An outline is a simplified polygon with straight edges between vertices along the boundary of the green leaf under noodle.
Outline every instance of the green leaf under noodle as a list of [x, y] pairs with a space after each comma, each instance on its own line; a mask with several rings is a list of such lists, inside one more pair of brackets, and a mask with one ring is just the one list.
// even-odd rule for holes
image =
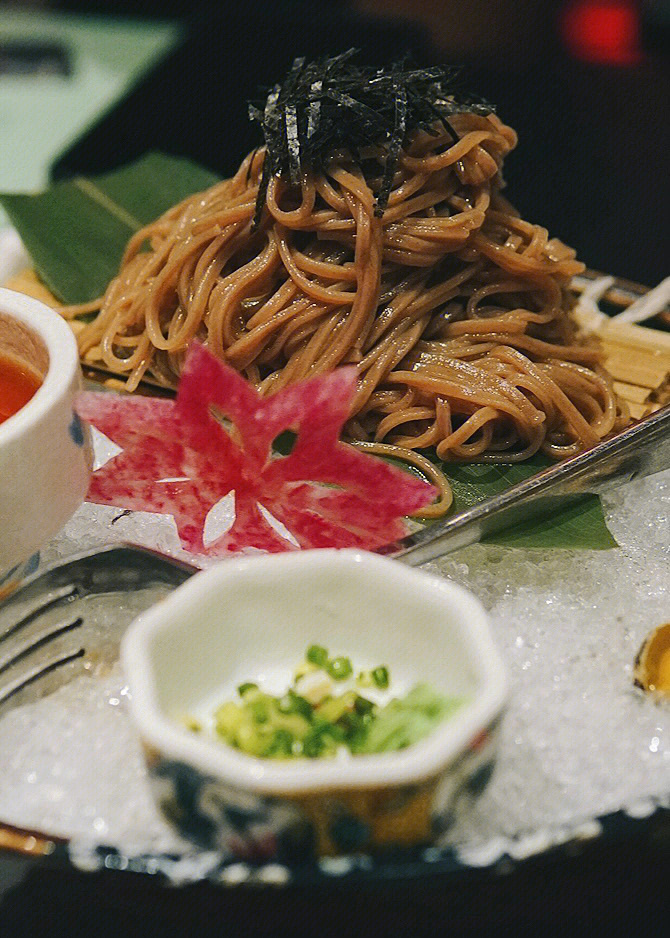
[[[592, 495], [547, 517], [540, 522], [531, 520], [488, 537], [485, 542], [514, 547], [537, 548], [591, 549], [595, 550], [608, 549], [619, 546], [606, 526], [602, 505], [598, 496]], [[552, 463], [545, 456], [537, 455], [522, 463], [512, 464], [453, 464], [438, 463], [450, 481], [454, 496], [452, 513], [464, 510], [530, 477]]]
[[[83, 303], [100, 295], [117, 271], [126, 243], [133, 232], [154, 219], [180, 200], [215, 183], [218, 177], [188, 160], [157, 153], [150, 153], [133, 163], [100, 177], [61, 182], [40, 195], [0, 195], [0, 200], [23, 241], [42, 280], [58, 298], [67, 303]], [[496, 535], [489, 540], [501, 545], [530, 548], [608, 549], [617, 545], [606, 526], [601, 503], [595, 495], [538, 522], [532, 521]], [[545, 457], [536, 456], [521, 464], [497, 465], [438, 463], [448, 476], [454, 491], [453, 513], [469, 507], [531, 476], [549, 463]]]
[[78, 178], [56, 184], [40, 195], [16, 195], [0, 194], [0, 200], [32, 259], [37, 273], [57, 298], [68, 304], [84, 303], [101, 295], [118, 269], [127, 242], [133, 233], [191, 194], [213, 185], [220, 177], [188, 160], [157, 153], [148, 153], [137, 161], [107, 174], [90, 179]]

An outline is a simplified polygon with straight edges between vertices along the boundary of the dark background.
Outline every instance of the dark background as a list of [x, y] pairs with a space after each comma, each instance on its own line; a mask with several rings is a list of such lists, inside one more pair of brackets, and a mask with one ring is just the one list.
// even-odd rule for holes
[[652, 285], [668, 273], [668, 177], [670, 78], [668, 62], [669, 0], [371, 0], [240, 0], [212, 2], [188, 0], [115, 0], [107, 3], [63, 0], [51, 6], [109, 14], [178, 17], [188, 25], [186, 42], [84, 140], [54, 166], [55, 176], [108, 169], [152, 147], [190, 156], [223, 173], [231, 173], [248, 150], [258, 142], [257, 132], [247, 121], [245, 101], [282, 76], [296, 55], [311, 56], [358, 46], [368, 63], [385, 63], [411, 49], [417, 63], [454, 62], [465, 66], [468, 86], [496, 104], [501, 117], [517, 129], [521, 142], [504, 167], [511, 197], [525, 217], [541, 224], [576, 248], [588, 266]]

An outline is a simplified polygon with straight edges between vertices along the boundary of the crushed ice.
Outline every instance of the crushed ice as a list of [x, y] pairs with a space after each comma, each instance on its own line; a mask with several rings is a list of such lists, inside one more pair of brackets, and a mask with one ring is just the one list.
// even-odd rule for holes
[[[670, 618], [670, 472], [620, 488], [605, 504], [609, 525], [622, 548], [603, 552], [531, 551], [476, 545], [427, 567], [475, 591], [490, 611], [495, 637], [509, 669], [513, 695], [503, 725], [499, 758], [492, 783], [474, 807], [462, 815], [449, 838], [467, 846], [584, 820], [647, 798], [660, 798], [670, 793], [670, 706], [655, 703], [633, 688], [631, 674], [634, 657], [647, 632]], [[118, 670], [103, 679], [82, 677], [45, 699], [10, 711], [0, 721], [0, 819], [9, 823], [138, 852], [178, 851], [183, 845], [158, 814], [151, 799], [139, 745], [126, 710], [124, 680]], [[130, 540], [180, 555], [175, 529], [171, 519], [138, 513], [117, 519], [117, 509], [84, 505], [42, 556], [47, 561], [114, 540]]]

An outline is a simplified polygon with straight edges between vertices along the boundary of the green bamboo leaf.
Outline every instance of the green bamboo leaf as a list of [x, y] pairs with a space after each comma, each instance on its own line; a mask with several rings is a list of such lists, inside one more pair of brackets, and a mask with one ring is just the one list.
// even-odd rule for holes
[[[507, 546], [533, 548], [554, 548], [603, 550], [618, 546], [606, 525], [601, 502], [597, 496], [585, 496], [583, 500], [561, 509], [539, 522], [534, 519], [490, 536], [486, 542]], [[461, 512], [487, 499], [530, 477], [552, 463], [545, 457], [537, 455], [523, 463], [511, 464], [452, 464], [436, 461], [451, 483], [454, 496], [454, 512]]]
[[[41, 278], [57, 297], [67, 303], [86, 302], [101, 294], [116, 273], [129, 236], [180, 200], [215, 183], [218, 179], [213, 173], [187, 160], [158, 153], [149, 153], [136, 162], [94, 179], [77, 179], [56, 184], [45, 193], [37, 195], [0, 195], [0, 200], [23, 241]], [[533, 548], [607, 549], [617, 545], [605, 524], [602, 507], [598, 497], [589, 497], [537, 523], [532, 521], [496, 535], [490, 541], [510, 546]], [[458, 512], [503, 491], [518, 482], [531, 476], [549, 463], [545, 458], [537, 456], [521, 464], [500, 465], [466, 464], [440, 464], [451, 482], [454, 493], [454, 511]]]
[[84, 303], [101, 295], [118, 269], [126, 243], [132, 234], [186, 197], [215, 183], [219, 177], [188, 160], [157, 153], [149, 153], [137, 161], [105, 175], [91, 179], [79, 178], [59, 183], [39, 195], [0, 195], [0, 200], [12, 223], [19, 233], [41, 279], [58, 298], [66, 303]]
[[[534, 519], [489, 536], [485, 542], [504, 546], [535, 549], [580, 549], [603, 550], [619, 546], [606, 525], [601, 501], [596, 495], [587, 495], [580, 501], [559, 509], [539, 523]], [[459, 464], [441, 462], [434, 453], [428, 455], [447, 477], [452, 487], [453, 499], [451, 514], [457, 514], [506, 490], [552, 464], [547, 457], [537, 454], [523, 463], [511, 464]], [[273, 442], [274, 449], [283, 456], [291, 452], [296, 436], [287, 430]], [[386, 460], [421, 477], [420, 471], [392, 458]], [[433, 524], [440, 519], [435, 519], [425, 523]]]
[[509, 547], [541, 549], [578, 549], [605, 550], [618, 547], [617, 542], [607, 527], [600, 499], [594, 495], [589, 495], [579, 502], [564, 508], [543, 520], [541, 524], [536, 521], [528, 521], [487, 538], [487, 542]]
[[[619, 546], [606, 525], [601, 500], [596, 495], [586, 495], [583, 499], [560, 508], [540, 522], [533, 519], [487, 537], [485, 542], [504, 546], [534, 549], [578, 549], [605, 550]], [[552, 464], [547, 457], [537, 454], [524, 462], [515, 464], [445, 463], [429, 452], [427, 454], [449, 480], [453, 494], [453, 504], [449, 514], [458, 514], [506, 490]], [[407, 469], [407, 465], [395, 460], [388, 460], [403, 468]], [[419, 471], [411, 467], [410, 471], [421, 476]], [[436, 523], [441, 519], [427, 521], [428, 525]]]

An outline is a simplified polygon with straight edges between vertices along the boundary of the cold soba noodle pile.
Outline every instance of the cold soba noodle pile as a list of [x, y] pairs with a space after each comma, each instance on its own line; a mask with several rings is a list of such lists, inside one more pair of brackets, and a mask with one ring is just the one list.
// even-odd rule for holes
[[501, 193], [503, 160], [516, 144], [516, 135], [487, 105], [453, 91], [453, 75], [443, 70], [377, 72], [355, 68], [348, 55], [307, 65], [299, 61], [253, 117], [262, 125], [266, 145], [247, 156], [235, 176], [177, 205], [130, 239], [118, 274], [101, 300], [65, 312], [100, 311], [79, 336], [83, 352], [97, 346], [109, 368], [128, 374], [128, 388], [134, 388], [147, 370], [165, 384], [175, 385], [187, 344], [197, 336], [265, 393], [347, 363], [357, 366], [360, 381], [347, 431], [350, 438], [414, 450], [433, 447], [444, 460], [521, 461], [540, 449], [554, 459], [574, 454], [598, 442], [625, 421], [607, 377], [598, 366], [598, 349], [578, 343], [570, 317], [570, 278], [584, 268], [573, 252], [538, 226], [523, 220]]

